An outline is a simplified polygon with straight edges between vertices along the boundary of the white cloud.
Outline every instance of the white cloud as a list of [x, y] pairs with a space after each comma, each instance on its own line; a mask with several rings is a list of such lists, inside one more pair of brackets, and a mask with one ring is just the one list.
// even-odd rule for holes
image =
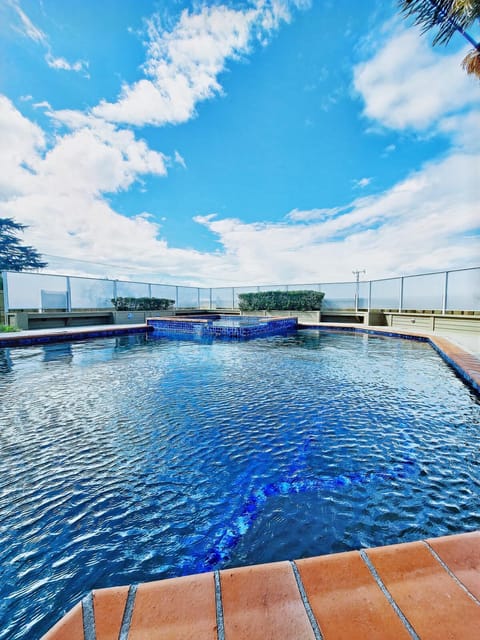
[[26, 118], [21, 115], [8, 98], [0, 95], [0, 138], [2, 142], [0, 146], [0, 207], [2, 202], [23, 192], [27, 185], [31, 180], [32, 172], [39, 158], [39, 151], [45, 147], [45, 137], [42, 130]]
[[187, 166], [185, 160], [177, 150], [175, 150], [174, 155], [174, 161], [185, 169], [187, 168]]
[[65, 58], [61, 57], [54, 57], [50, 52], [46, 54], [45, 59], [49, 67], [55, 69], [60, 70], [80, 72], [84, 72], [88, 69], [88, 65], [87, 61], [79, 60], [73, 63], [68, 62]]
[[196, 13], [184, 10], [176, 26], [170, 31], [162, 29], [157, 15], [148, 21], [147, 58], [144, 67], [146, 77], [130, 85], [124, 84], [117, 102], [103, 101], [92, 110], [93, 115], [112, 122], [140, 125], [147, 124], [160, 126], [169, 123], [178, 124], [194, 117], [197, 104], [223, 92], [218, 77], [225, 70], [227, 59], [237, 59], [248, 52], [253, 37], [264, 43], [281, 22], [290, 20], [289, 3], [277, 0], [259, 1], [255, 8], [237, 10], [224, 6], [204, 6]]
[[371, 177], [363, 177], [363, 178], [352, 181], [354, 182], [354, 186], [360, 188], [364, 188], [366, 187], [372, 182], [373, 178]]
[[14, 28], [26, 37], [43, 46], [48, 51], [45, 55], [45, 60], [50, 68], [58, 70], [80, 72], [84, 72], [85, 76], [88, 66], [88, 62], [81, 60], [71, 63], [63, 57], [57, 57], [53, 55], [48, 36], [38, 27], [32, 21], [21, 8], [19, 0], [7, 0], [7, 4], [13, 9], [19, 19], [20, 25]]
[[461, 70], [461, 62], [466, 50], [445, 55], [432, 50], [425, 37], [422, 37], [417, 29], [409, 29], [398, 29], [370, 59], [356, 66], [354, 70], [354, 85], [364, 101], [364, 115], [385, 127], [400, 130], [411, 129], [421, 131], [429, 129], [442, 117], [467, 107], [478, 105], [480, 98], [480, 85]]
[[21, 26], [19, 30], [23, 33], [24, 36], [38, 43], [44, 44], [47, 42], [47, 38], [44, 32], [33, 24], [33, 23], [21, 8], [19, 2], [16, 0], [7, 0], [7, 4], [11, 6], [16, 13], [20, 21]]

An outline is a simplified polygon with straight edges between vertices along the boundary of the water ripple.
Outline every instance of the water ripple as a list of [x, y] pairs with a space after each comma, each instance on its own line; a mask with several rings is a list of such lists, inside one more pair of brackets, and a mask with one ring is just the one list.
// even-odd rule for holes
[[242, 343], [147, 340], [139, 336], [47, 347], [6, 350], [0, 374], [0, 556], [2, 571], [0, 610], [0, 639], [38, 638], [67, 610], [93, 588], [151, 580], [197, 570], [279, 560], [405, 541], [480, 528], [480, 411], [477, 399], [426, 344], [379, 338], [299, 332], [293, 335]]

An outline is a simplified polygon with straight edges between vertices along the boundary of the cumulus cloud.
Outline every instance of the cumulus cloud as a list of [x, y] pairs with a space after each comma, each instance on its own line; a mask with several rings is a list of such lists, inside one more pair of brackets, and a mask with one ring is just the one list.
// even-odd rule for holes
[[[461, 55], [454, 57], [429, 51], [415, 33], [415, 41], [398, 30], [369, 58], [354, 69], [354, 84], [364, 102], [364, 114], [373, 124], [397, 130], [411, 129], [445, 135], [453, 145], [442, 157], [426, 163], [385, 191], [336, 206], [292, 210], [279, 222], [247, 222], [210, 213], [194, 219], [217, 238], [221, 249], [210, 253], [172, 247], [161, 234], [161, 229], [149, 211], [130, 218], [117, 213], [108, 201], [108, 195], [128, 189], [144, 175], [165, 176], [169, 163], [186, 164], [178, 150], [171, 159], [154, 150], [121, 124], [160, 124], [181, 122], [193, 117], [198, 103], [222, 92], [219, 76], [229, 60], [247, 53], [254, 37], [260, 41], [289, 16], [287, 3], [271, 2], [241, 11], [219, 6], [201, 9], [196, 14], [185, 12], [171, 31], [162, 30], [154, 19], [150, 22], [145, 78], [124, 87], [117, 102], [102, 102], [89, 112], [71, 110], [55, 111], [46, 102], [42, 105], [57, 127], [55, 140], [48, 140], [39, 126], [24, 117], [7, 98], [0, 98], [0, 216], [11, 216], [30, 226], [24, 239], [46, 254], [67, 254], [74, 259], [120, 264], [157, 281], [173, 281], [196, 284], [257, 284], [351, 280], [351, 269], [361, 264], [370, 278], [471, 265], [479, 260], [478, 220], [480, 148], [470, 132], [478, 130], [480, 115], [474, 105], [475, 85], [465, 92], [465, 79], [457, 65]], [[439, 94], [433, 95], [440, 69], [450, 77]], [[396, 62], [397, 78], [393, 81], [390, 54]], [[358, 187], [367, 186], [371, 178], [358, 179]], [[395, 149], [393, 142], [384, 149], [387, 154]]]
[[92, 110], [93, 115], [112, 122], [139, 125], [149, 124], [159, 126], [169, 123], [176, 124], [187, 121], [194, 116], [197, 104], [223, 92], [218, 76], [225, 70], [228, 59], [237, 59], [249, 52], [252, 39], [265, 43], [270, 35], [282, 22], [290, 19], [289, 3], [277, 0], [259, 1], [254, 8], [236, 10], [223, 5], [204, 6], [197, 12], [183, 11], [178, 22], [172, 30], [163, 29], [156, 14], [147, 22], [148, 36], [146, 61], [144, 65], [145, 77], [132, 84], [124, 84], [118, 100], [114, 102], [103, 101]]
[[453, 54], [440, 54], [429, 46], [428, 41], [414, 28], [407, 29], [398, 28], [372, 58], [356, 66], [354, 70], [354, 87], [364, 101], [364, 116], [389, 129], [404, 130], [411, 129], [419, 131], [430, 129], [443, 116], [478, 104], [480, 99], [480, 85], [461, 70], [461, 62], [468, 48]]

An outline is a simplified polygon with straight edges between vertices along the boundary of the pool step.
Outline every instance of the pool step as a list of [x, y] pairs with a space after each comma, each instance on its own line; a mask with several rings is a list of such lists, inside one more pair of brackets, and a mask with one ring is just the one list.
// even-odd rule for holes
[[480, 531], [359, 551], [226, 570], [123, 587], [95, 590], [77, 605], [44, 636], [43, 640], [146, 640], [163, 639], [188, 640], [323, 640], [440, 640], [444, 639], [469, 640], [480, 637]]

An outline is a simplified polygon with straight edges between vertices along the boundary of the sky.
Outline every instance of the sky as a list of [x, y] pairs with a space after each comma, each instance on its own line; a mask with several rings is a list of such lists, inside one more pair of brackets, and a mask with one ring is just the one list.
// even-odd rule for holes
[[399, 15], [397, 0], [258, 0], [238, 2], [200, 2], [136, 0], [85, 0], [81, 3], [59, 0], [0, 0], [0, 217], [10, 217], [29, 226], [22, 239], [47, 257], [48, 271], [201, 286], [352, 281], [352, 270], [366, 270], [364, 278], [372, 279], [480, 265], [480, 82], [463, 71], [461, 61], [469, 47], [459, 35], [446, 46], [432, 47], [431, 38]]

